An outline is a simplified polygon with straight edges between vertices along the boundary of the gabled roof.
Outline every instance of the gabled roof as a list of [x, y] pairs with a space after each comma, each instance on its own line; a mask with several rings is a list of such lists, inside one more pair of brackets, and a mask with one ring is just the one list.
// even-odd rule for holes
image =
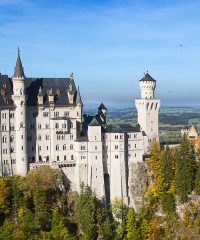
[[156, 82], [156, 80], [152, 78], [150, 74], [149, 74], [147, 70], [147, 73], [144, 74], [144, 77], [139, 81], [151, 81]]
[[89, 126], [101, 126], [101, 125], [96, 118], [97, 117], [93, 117], [92, 121], [90, 122]]
[[103, 110], [101, 109], [107, 110], [107, 109], [103, 103], [101, 103], [98, 109], [101, 110]]

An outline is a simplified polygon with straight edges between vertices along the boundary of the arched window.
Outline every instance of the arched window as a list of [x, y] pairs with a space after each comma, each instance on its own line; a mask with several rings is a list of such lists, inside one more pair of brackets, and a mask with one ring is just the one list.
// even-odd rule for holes
[[63, 150], [66, 150], [66, 144], [63, 145]]
[[56, 150], [59, 151], [60, 150], [60, 146], [58, 145], [56, 145]]
[[47, 156], [46, 159], [47, 162], [49, 162], [49, 156]]
[[71, 121], [70, 126], [70, 128], [73, 128], [73, 123]]
[[2, 142], [5, 143], [7, 143], [7, 137], [5, 136], [3, 136]]
[[74, 160], [74, 156], [72, 154], [71, 156], [71, 160]]
[[70, 150], [73, 150], [73, 145], [71, 143], [70, 148]]
[[38, 139], [40, 142], [41, 138], [41, 135], [38, 135]]
[[6, 125], [4, 123], [2, 126], [2, 131], [6, 131]]
[[64, 155], [64, 160], [66, 160], [66, 155]]
[[20, 128], [23, 128], [23, 122], [20, 123]]

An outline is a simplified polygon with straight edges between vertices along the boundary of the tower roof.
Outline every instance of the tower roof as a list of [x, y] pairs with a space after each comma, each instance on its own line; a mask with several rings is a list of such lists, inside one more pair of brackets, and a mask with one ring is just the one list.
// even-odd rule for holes
[[16, 64], [14, 73], [14, 77], [18, 77], [16, 78], [20, 77], [25, 78], [24, 71], [21, 60], [20, 55], [20, 50], [18, 46], [18, 55]]
[[78, 87], [76, 99], [76, 104], [82, 104], [82, 101], [80, 93], [79, 87]]
[[107, 110], [107, 109], [103, 103], [101, 103], [98, 109], [100, 110], [103, 109]]
[[149, 75], [148, 70], [144, 75], [144, 77], [139, 81], [151, 81], [156, 82], [156, 80], [152, 78], [150, 74]]

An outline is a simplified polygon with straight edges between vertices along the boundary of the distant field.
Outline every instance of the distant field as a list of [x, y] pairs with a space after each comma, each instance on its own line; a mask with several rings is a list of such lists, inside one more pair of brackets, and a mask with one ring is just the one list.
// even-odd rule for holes
[[[162, 141], [171, 142], [176, 142], [180, 140], [180, 129], [186, 125], [196, 125], [200, 130], [200, 109], [192, 108], [180, 108], [182, 107], [174, 108], [167, 107], [169, 108], [162, 108], [160, 111], [159, 118], [159, 122], [160, 136]], [[128, 108], [126, 109], [108, 109], [108, 114], [109, 124], [117, 125], [118, 124], [128, 123], [134, 125], [137, 123], [137, 112], [135, 108]], [[95, 109], [91, 109], [86, 111], [86, 113], [91, 115], [96, 113]]]

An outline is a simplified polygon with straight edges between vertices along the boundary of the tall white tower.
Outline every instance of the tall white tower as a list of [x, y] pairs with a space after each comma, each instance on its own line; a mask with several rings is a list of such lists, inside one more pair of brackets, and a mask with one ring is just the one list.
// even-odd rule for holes
[[15, 112], [15, 121], [16, 143], [16, 173], [20, 175], [26, 175], [28, 168], [27, 151], [27, 147], [26, 143], [27, 139], [26, 128], [27, 124], [26, 123], [26, 101], [25, 84], [25, 80], [26, 78], [24, 74], [24, 70], [22, 64], [20, 56], [20, 51], [18, 47], [18, 55], [15, 69], [13, 79], [12, 77], [13, 87], [13, 91], [12, 100], [13, 100], [16, 107]]
[[141, 98], [135, 100], [135, 105], [137, 109], [138, 115], [138, 122], [145, 133], [147, 136], [148, 141], [146, 145], [147, 145], [147, 152], [149, 146], [153, 139], [155, 139], [159, 140], [158, 127], [158, 114], [160, 107], [160, 100], [155, 98], [155, 94], [156, 82], [149, 74], [148, 71], [140, 81], [139, 81], [141, 93]]

